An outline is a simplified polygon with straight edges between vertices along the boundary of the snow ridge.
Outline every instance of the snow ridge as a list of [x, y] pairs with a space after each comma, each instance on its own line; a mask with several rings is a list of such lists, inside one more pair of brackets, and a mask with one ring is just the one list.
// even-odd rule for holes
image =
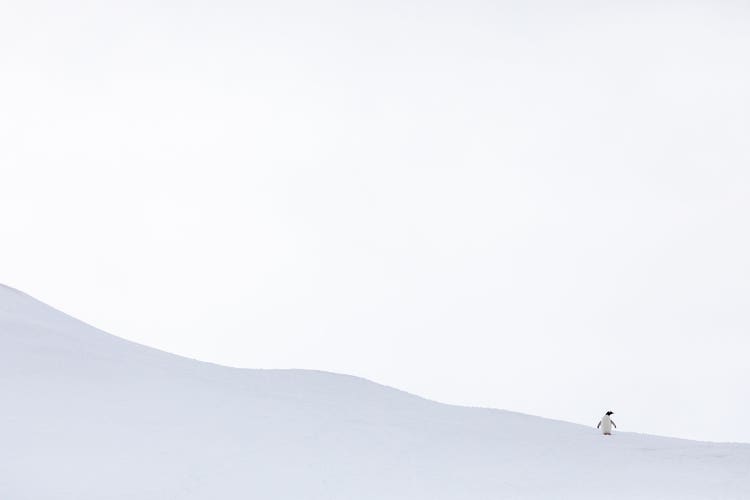
[[21, 500], [244, 499], [250, 498], [299, 499], [542, 499], [557, 498], [750, 499], [750, 444], [705, 443], [620, 432], [606, 439], [593, 428], [504, 411], [444, 405], [354, 377], [304, 370], [252, 370], [228, 368], [174, 356], [106, 334], [9, 287], [0, 284], [0, 459], [0, 498]]

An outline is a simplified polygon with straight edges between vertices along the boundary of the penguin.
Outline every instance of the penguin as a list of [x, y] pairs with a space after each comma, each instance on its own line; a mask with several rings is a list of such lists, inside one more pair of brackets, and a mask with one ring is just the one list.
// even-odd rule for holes
[[612, 411], [608, 411], [602, 418], [598, 425], [596, 429], [601, 428], [603, 435], [612, 435], [612, 427], [616, 428], [617, 427], [614, 421], [610, 417], [613, 413]]

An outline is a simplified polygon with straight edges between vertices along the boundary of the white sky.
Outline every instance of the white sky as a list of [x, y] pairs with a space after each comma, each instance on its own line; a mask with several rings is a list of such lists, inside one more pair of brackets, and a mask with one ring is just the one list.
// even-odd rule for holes
[[236, 366], [311, 368], [359, 375], [445, 402], [498, 407], [595, 425], [602, 413], [611, 408], [621, 429], [703, 439], [749, 441], [750, 269], [750, 7], [744, 2], [317, 1], [253, 1], [0, 2], [0, 280], [116, 335], [187, 356]]

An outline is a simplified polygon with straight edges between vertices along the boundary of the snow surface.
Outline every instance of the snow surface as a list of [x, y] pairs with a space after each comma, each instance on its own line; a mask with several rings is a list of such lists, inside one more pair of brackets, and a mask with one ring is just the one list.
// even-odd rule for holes
[[[0, 498], [9, 500], [206, 499], [590, 499], [750, 499], [750, 445], [697, 442], [616, 431], [613, 437], [602, 437], [594, 428], [600, 416], [592, 415], [592, 428], [505, 411], [444, 405], [354, 377], [313, 371], [234, 369], [186, 359], [119, 339], [78, 321], [11, 288], [0, 286]], [[728, 416], [727, 421], [740, 426], [744, 416]]]

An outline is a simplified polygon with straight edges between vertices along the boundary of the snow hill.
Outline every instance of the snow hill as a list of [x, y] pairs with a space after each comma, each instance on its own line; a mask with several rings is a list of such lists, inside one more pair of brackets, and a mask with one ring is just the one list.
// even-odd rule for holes
[[[78, 321], [15, 290], [0, 286], [0, 498], [4, 500], [290, 499], [331, 500], [393, 499], [426, 500], [453, 499], [750, 499], [750, 445], [706, 443], [619, 432], [607, 439], [588, 427], [504, 411], [443, 405], [354, 377], [309, 371], [232, 369], [182, 358], [119, 339]], [[744, 425], [744, 415], [727, 416], [728, 425]]]

